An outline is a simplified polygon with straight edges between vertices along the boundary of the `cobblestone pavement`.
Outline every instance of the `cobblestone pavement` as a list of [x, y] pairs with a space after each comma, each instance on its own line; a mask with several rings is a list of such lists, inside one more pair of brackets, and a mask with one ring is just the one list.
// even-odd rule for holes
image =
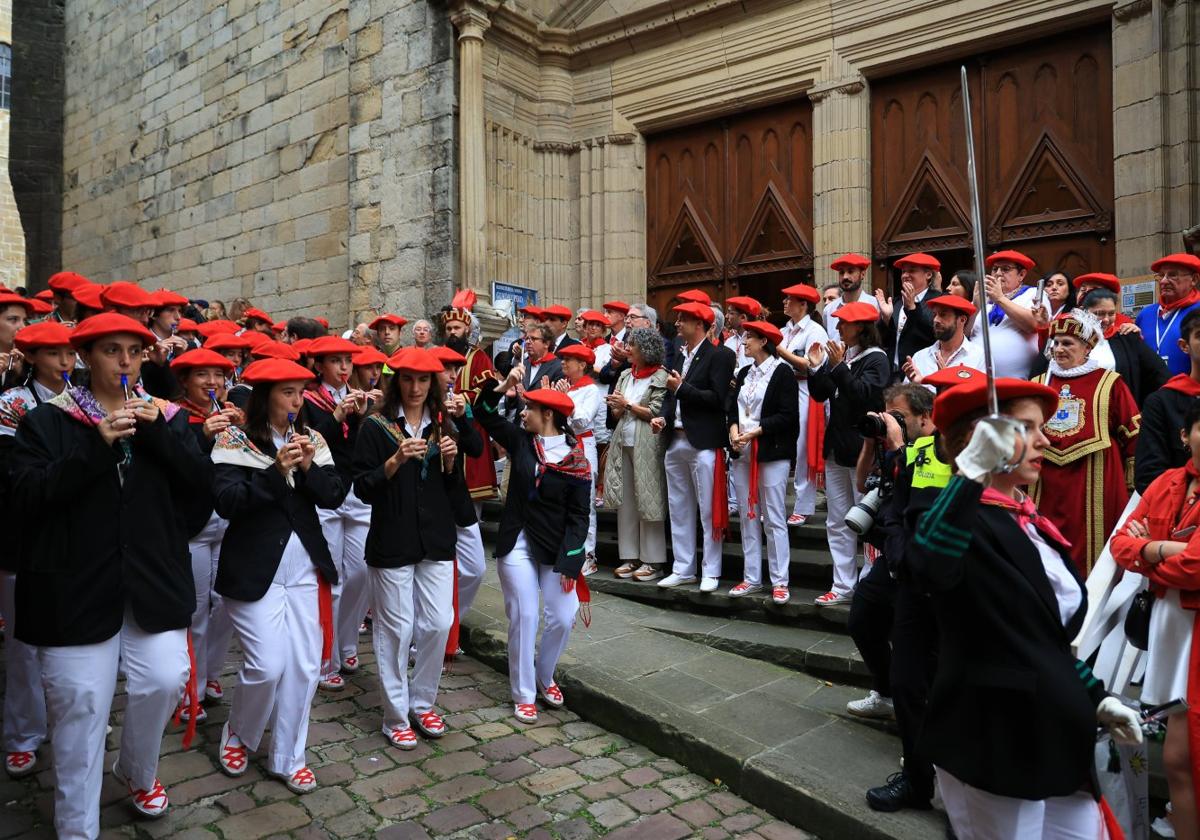
[[[281, 782], [266, 778], [257, 754], [245, 776], [235, 780], [219, 772], [215, 750], [228, 701], [210, 706], [191, 750], [182, 751], [180, 727], [171, 727], [164, 739], [159, 774], [172, 802], [167, 816], [154, 822], [135, 818], [119, 785], [107, 773], [102, 796], [102, 837], [133, 837], [250, 840], [267, 837], [322, 838], [559, 838], [577, 840], [594, 837], [664, 840], [687, 837], [786, 840], [810, 836], [750, 805], [712, 781], [697, 777], [680, 765], [585, 721], [569, 710], [542, 711], [537, 725], [525, 726], [512, 719], [506, 678], [466, 656], [457, 660], [443, 679], [439, 707], [447, 716], [448, 734], [438, 741], [422, 741], [416, 750], [404, 753], [388, 745], [380, 731], [379, 694], [373, 656], [367, 646], [361, 658], [364, 666], [340, 693], [317, 692], [309, 738], [309, 762], [321, 786], [306, 796], [292, 795]], [[22, 781], [0, 778], [0, 837], [51, 837], [52, 780], [49, 748], [38, 753], [44, 769]], [[125, 696], [120, 692], [114, 701], [110, 747], [119, 741]], [[231, 673], [222, 682], [233, 686]]]

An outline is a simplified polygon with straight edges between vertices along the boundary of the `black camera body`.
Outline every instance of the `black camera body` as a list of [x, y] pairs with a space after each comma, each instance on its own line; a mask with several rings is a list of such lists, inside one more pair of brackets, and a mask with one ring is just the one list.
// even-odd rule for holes
[[[856, 429], [863, 438], [886, 438], [887, 430], [883, 419], [875, 414], [866, 414], [856, 425]], [[907, 442], [907, 429], [904, 415], [898, 411], [887, 411], [897, 422]]]

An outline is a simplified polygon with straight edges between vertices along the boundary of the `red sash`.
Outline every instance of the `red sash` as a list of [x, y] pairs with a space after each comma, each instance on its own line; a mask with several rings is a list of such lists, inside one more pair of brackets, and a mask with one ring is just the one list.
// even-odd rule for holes
[[712, 498], [712, 537], [719, 542], [723, 542], [729, 523], [726, 467], [723, 450], [719, 449], [715, 452], [714, 471], [714, 478]]
[[759, 499], [759, 471], [758, 450], [759, 439], [756, 437], [751, 440], [749, 454], [749, 482], [750, 486], [748, 492], [747, 509], [748, 519], [752, 520], [756, 518]]
[[[191, 628], [187, 632], [187, 649], [189, 661], [189, 674], [185, 689], [184, 700], [189, 713], [187, 725], [182, 741], [182, 749], [189, 749], [193, 741], [197, 725], [197, 719], [200, 708], [196, 675], [196, 663]], [[181, 703], [177, 709], [173, 718], [173, 724], [178, 725], [181, 720], [181, 714], [185, 704]]]
[[459, 646], [460, 628], [459, 595], [459, 573], [457, 555], [452, 559], [453, 569], [453, 581], [452, 598], [453, 620], [447, 640], [445, 651], [445, 658], [448, 662], [453, 658]]
[[323, 677], [329, 671], [332, 661], [333, 636], [332, 599], [331, 585], [322, 575], [318, 574], [318, 597], [319, 617], [322, 633], [321, 673]]
[[805, 429], [806, 441], [806, 458], [809, 481], [817, 482], [818, 487], [822, 487], [825, 468], [823, 447], [825, 428], [825, 404], [809, 397], [807, 424]]

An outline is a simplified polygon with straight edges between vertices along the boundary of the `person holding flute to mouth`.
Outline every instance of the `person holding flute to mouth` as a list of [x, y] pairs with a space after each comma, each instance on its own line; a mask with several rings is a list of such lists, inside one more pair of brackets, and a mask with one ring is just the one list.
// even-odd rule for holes
[[195, 596], [187, 548], [186, 513], [196, 487], [210, 482], [211, 468], [191, 437], [174, 431], [168, 423], [176, 408], [130, 388], [139, 375], [144, 351], [155, 339], [144, 326], [120, 314], [106, 313], [88, 319], [71, 333], [70, 341], [91, 372], [89, 386], [68, 388], [28, 414], [17, 429], [11, 462], [12, 508], [26, 526], [16, 583], [16, 636], [37, 649], [52, 740], [56, 780], [54, 821], [59, 837], [95, 837], [99, 832], [99, 805], [108, 718], [119, 669], [126, 675], [128, 701], [114, 777], [128, 788], [133, 806], [146, 817], [160, 817], [168, 808], [168, 795], [156, 776], [162, 733], [189, 679], [188, 632]]
[[[339, 692], [346, 686], [341, 672], [353, 675], [359, 668], [357, 645], [360, 625], [367, 611], [369, 582], [364, 556], [367, 533], [371, 519], [371, 510], [350, 488], [345, 500], [337, 509], [319, 511], [322, 528], [340, 579], [332, 591], [335, 643], [329, 667], [322, 675], [320, 689]], [[304, 391], [309, 422], [325, 439], [346, 487], [351, 488], [353, 454], [362, 419], [372, 403], [366, 392], [351, 386], [354, 354], [361, 348], [348, 340], [332, 335], [312, 340], [304, 352], [314, 363], [318, 378]]]

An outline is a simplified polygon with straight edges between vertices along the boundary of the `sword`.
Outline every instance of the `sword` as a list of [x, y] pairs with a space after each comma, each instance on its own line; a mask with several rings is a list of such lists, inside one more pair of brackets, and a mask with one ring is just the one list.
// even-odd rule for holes
[[973, 127], [967, 70], [966, 65], [961, 65], [961, 82], [967, 150], [968, 181], [970, 197], [975, 263], [980, 275], [976, 290], [982, 333], [988, 400], [989, 416], [999, 416], [998, 400], [995, 382], [995, 372], [990, 341], [989, 323], [986, 308], [984, 243], [973, 134]]

